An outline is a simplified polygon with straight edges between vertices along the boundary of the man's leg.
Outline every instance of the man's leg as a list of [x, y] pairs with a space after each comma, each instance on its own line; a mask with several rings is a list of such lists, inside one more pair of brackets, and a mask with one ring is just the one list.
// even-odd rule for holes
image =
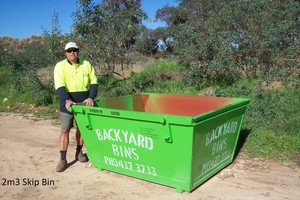
[[59, 147], [61, 155], [61, 159], [67, 160], [66, 159], [66, 155], [69, 143], [69, 134], [70, 130], [61, 130], [59, 141]]
[[76, 140], [77, 146], [76, 150], [75, 159], [76, 159], [80, 162], [87, 162], [88, 160], [87, 156], [85, 155], [87, 154], [83, 154], [82, 151], [83, 143], [84, 143], [82, 138], [81, 135], [81, 134], [78, 128], [76, 130]]
[[66, 170], [67, 166], [67, 161], [66, 156], [69, 143], [69, 134], [70, 130], [61, 130], [60, 136], [59, 139], [60, 158], [60, 159], [59, 163], [56, 169], [57, 172], [61, 172], [65, 170]]
[[73, 115], [72, 115], [65, 113], [60, 113], [61, 126], [61, 130], [59, 140], [60, 159], [58, 166], [57, 165], [56, 170], [57, 172], [61, 172], [67, 169], [67, 158], [66, 158], [68, 146], [69, 144], [69, 137], [70, 129], [72, 128], [73, 124]]

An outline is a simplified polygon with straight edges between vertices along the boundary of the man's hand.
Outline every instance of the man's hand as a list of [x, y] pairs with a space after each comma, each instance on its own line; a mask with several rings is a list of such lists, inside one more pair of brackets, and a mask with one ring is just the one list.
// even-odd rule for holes
[[94, 105], [94, 100], [91, 98], [87, 98], [87, 99], [83, 101], [86, 105], [86, 106], [90, 106], [93, 107]]
[[67, 110], [69, 109], [72, 104], [77, 104], [71, 100], [67, 100], [65, 106]]

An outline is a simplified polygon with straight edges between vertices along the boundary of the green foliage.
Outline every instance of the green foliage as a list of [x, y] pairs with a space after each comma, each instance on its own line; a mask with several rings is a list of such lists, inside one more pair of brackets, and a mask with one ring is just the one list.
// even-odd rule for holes
[[133, 92], [132, 88], [128, 81], [118, 79], [111, 75], [106, 75], [99, 77], [99, 88], [98, 94], [99, 94], [97, 98], [108, 97], [114, 97], [132, 94]]
[[9, 70], [9, 73], [5, 74], [10, 78], [10, 89], [6, 92], [13, 94], [19, 94], [21, 99], [22, 95], [20, 94], [25, 94], [26, 98], [25, 97], [24, 102], [30, 102], [36, 105], [47, 105], [52, 102], [52, 97], [48, 87], [41, 83], [39, 79], [37, 74], [38, 70], [47, 66], [48, 64], [47, 54], [47, 50], [45, 46], [41, 45], [40, 43], [32, 42], [25, 46], [23, 50], [17, 54], [9, 53], [5, 60], [5, 63]]
[[250, 104], [247, 109], [243, 128], [250, 131], [244, 147], [245, 151], [249, 152], [253, 156], [265, 156], [273, 159], [286, 160], [291, 160], [293, 156], [300, 152], [300, 101], [300, 86], [282, 85], [277, 85], [268, 84], [257, 79], [239, 80], [230, 87], [215, 88], [215, 95], [231, 97], [246, 97], [251, 99]]
[[141, 53], [141, 54], [148, 55], [152, 55], [157, 53], [159, 47], [158, 42], [158, 40], [153, 36], [151, 35], [152, 31], [144, 29], [143, 34], [139, 37], [135, 43], [135, 50]]
[[295, 87], [288, 86], [280, 86], [280, 88], [273, 88], [257, 80], [242, 80], [237, 82], [230, 87], [220, 89], [216, 93], [222, 93], [222, 96], [235, 97], [246, 97], [251, 99], [250, 105], [247, 110], [247, 116], [245, 122], [245, 127], [255, 132], [265, 129], [276, 132], [278, 131], [280, 132], [289, 134], [300, 133], [300, 109], [298, 105], [300, 105], [300, 90], [299, 85]]
[[106, 0], [99, 3], [95, 4], [90, 1], [80, 1], [80, 6], [75, 15], [75, 26], [74, 24], [75, 33], [85, 45], [86, 53], [90, 57], [91, 61], [95, 66], [99, 66], [102, 74], [114, 74], [116, 66], [121, 66], [121, 70], [131, 65], [130, 52], [134, 45], [137, 37], [140, 35], [143, 27], [141, 23], [143, 19], [146, 19], [147, 15], [141, 9], [141, 5], [140, 0], [130, 0], [132, 1], [124, 0], [119, 1], [113, 0]]
[[10, 103], [11, 97], [9, 96], [10, 84], [10, 77], [8, 76], [9, 72], [9, 69], [5, 67], [1, 66], [0, 67], [0, 101], [0, 111], [4, 111], [3, 110], [11, 105], [11, 101]]
[[68, 41], [69, 37], [62, 35], [59, 23], [59, 16], [55, 9], [52, 18], [52, 27], [51, 32], [46, 29], [43, 29], [43, 35], [46, 42], [46, 45], [48, 49], [48, 52], [47, 52], [49, 64], [54, 65], [60, 60], [61, 60], [65, 57], [64, 56], [63, 52], [64, 46]]
[[198, 89], [202, 89], [216, 84], [225, 86], [232, 85], [237, 79], [238, 81], [238, 75], [236, 71], [232, 67], [231, 63], [228, 63], [223, 65], [223, 63], [222, 63], [215, 62], [211, 63], [210, 67], [198, 65], [184, 65], [187, 71], [183, 80], [187, 85], [190, 85], [195, 87]]
[[[186, 66], [190, 75], [186, 76], [186, 82], [193, 85], [197, 84], [199, 88], [218, 82], [219, 80], [224, 81], [229, 85], [235, 80], [244, 77], [258, 76], [268, 81], [278, 81], [293, 82], [299, 79], [299, 56], [300, 50], [299, 46], [300, 34], [299, 24], [300, 18], [300, 2], [295, 0], [290, 0], [286, 1], [278, 0], [273, 1], [269, 0], [265, 1], [257, 0], [250, 1], [240, 0], [229, 1], [205, 0], [201, 1], [195, 0], [181, 0], [176, 8], [167, 6], [157, 12], [157, 18], [164, 21], [168, 24], [166, 31], [174, 42], [174, 52]], [[195, 83], [195, 79], [207, 84], [201, 84]], [[229, 80], [222, 78], [230, 75]]]
[[[39, 91], [39, 90], [34, 91], [33, 88], [34, 81], [25, 76], [21, 78], [22, 86], [19, 91], [14, 88], [15, 84], [12, 84], [15, 80], [13, 75], [8, 67], [0, 67], [0, 73], [1, 77], [0, 84], [0, 111], [13, 111], [24, 112], [28, 113], [33, 111], [31, 110], [38, 105], [49, 105], [49, 103], [53, 103], [52, 99], [53, 93], [48, 90], [43, 90]], [[44, 91], [44, 96], [41, 96]]]
[[143, 72], [134, 74], [131, 76], [130, 80], [135, 87], [141, 91], [144, 92], [144, 88], [149, 88], [156, 87], [160, 86], [157, 84], [160, 84], [164, 82], [176, 79], [176, 74], [177, 75], [180, 75], [180, 69], [176, 62], [169, 60], [163, 60], [148, 66], [147, 67]]
[[145, 70], [139, 73], [135, 73], [130, 76], [130, 78], [123, 80], [118, 79], [111, 75], [101, 76], [99, 79], [99, 98], [104, 97], [112, 97], [132, 94], [137, 92], [148, 93], [167, 93], [180, 94], [193, 95], [197, 92], [195, 88], [184, 85], [181, 80], [182, 74], [180, 66], [175, 61], [169, 60], [162, 60], [147, 66]]

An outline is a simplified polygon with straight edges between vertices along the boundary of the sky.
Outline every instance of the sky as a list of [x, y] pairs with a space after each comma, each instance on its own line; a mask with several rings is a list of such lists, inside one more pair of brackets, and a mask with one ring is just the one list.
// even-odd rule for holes
[[[52, 28], [52, 18], [54, 11], [58, 13], [59, 19], [59, 23], [62, 33], [71, 33], [71, 29], [73, 21], [72, 13], [76, 11], [78, 6], [76, 3], [76, 0], [0, 0], [0, 37], [9, 36], [13, 38], [17, 38], [21, 39], [30, 37], [34, 35], [42, 35], [43, 31], [42, 27], [50, 32]], [[146, 12], [148, 16], [153, 22], [142, 22], [147, 27], [153, 29], [160, 26], [164, 26], [164, 23], [160, 22], [154, 22], [156, 10], [163, 7], [165, 5], [173, 6], [177, 6], [179, 4], [174, 0], [141, 0], [142, 4], [142, 9]], [[93, 2], [100, 2], [100, 0], [96, 0]]]

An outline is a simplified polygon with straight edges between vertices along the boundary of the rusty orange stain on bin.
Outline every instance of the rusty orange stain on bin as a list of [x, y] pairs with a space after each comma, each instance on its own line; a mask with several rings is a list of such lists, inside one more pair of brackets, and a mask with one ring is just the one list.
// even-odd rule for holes
[[101, 107], [125, 110], [130, 110], [134, 111], [154, 113], [161, 114], [178, 115], [185, 116], [193, 116], [205, 113], [230, 104], [237, 100], [234, 98], [229, 98], [201, 96], [186, 96], [182, 95], [162, 94], [135, 94], [137, 95], [132, 95], [132, 99], [124, 97], [120, 98], [120, 97], [111, 98], [106, 100], [104, 99], [102, 103], [97, 106]]
[[146, 96], [142, 97], [144, 106], [144, 112], [175, 115], [188, 116], [193, 116], [201, 114], [213, 110], [231, 103], [235, 99], [227, 98], [220, 98], [201, 96], [190, 96], [168, 95], [154, 95], [145, 99]]

